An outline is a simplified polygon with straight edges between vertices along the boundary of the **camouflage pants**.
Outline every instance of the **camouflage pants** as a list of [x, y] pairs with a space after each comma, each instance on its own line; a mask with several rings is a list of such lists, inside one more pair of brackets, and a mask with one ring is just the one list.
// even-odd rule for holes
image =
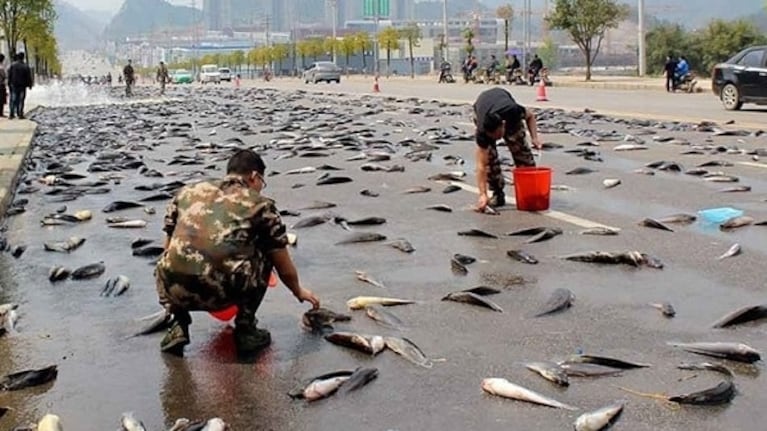
[[[510, 152], [516, 167], [532, 167], [536, 166], [532, 151], [526, 142], [526, 134], [523, 122], [520, 122], [515, 133], [509, 133], [508, 127], [503, 139]], [[504, 192], [505, 182], [498, 152], [497, 145], [494, 143], [489, 146], [489, 166], [488, 181], [489, 189], [495, 194]]]
[[[235, 319], [235, 325], [252, 324], [257, 322], [255, 315], [265, 295], [268, 285], [268, 278], [273, 265], [254, 265], [250, 263], [246, 263], [233, 274], [225, 274], [221, 272], [212, 272], [206, 275], [190, 275], [174, 273], [172, 270], [158, 266], [155, 271], [156, 287], [159, 298], [159, 303], [181, 323], [191, 323], [190, 311], [218, 311], [234, 305], [238, 306], [238, 313]], [[257, 270], [259, 266], [263, 267], [261, 271]]]
[[162, 79], [161, 78], [160, 83], [161, 94], [164, 94], [165, 92], [166, 83], [164, 79]]

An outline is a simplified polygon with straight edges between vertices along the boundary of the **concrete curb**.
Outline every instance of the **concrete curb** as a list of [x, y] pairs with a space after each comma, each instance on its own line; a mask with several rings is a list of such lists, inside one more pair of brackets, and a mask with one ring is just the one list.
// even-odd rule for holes
[[[0, 157], [0, 217], [4, 217], [12, 201], [20, 178], [21, 168], [28, 157], [38, 124], [30, 120], [6, 120], [0, 127], [0, 149], [2, 153]], [[28, 117], [42, 107], [36, 106], [26, 112]]]

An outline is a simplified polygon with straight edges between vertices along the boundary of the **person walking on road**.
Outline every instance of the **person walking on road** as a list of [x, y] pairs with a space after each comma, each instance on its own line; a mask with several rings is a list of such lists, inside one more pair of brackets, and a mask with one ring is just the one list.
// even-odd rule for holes
[[7, 85], [7, 74], [4, 63], [5, 58], [4, 54], [0, 53], [0, 117], [4, 117], [4, 107], [7, 101], [8, 96]]
[[220, 180], [202, 182], [182, 188], [168, 206], [164, 220], [164, 230], [167, 235], [164, 252], [155, 269], [156, 287], [161, 304], [172, 317], [171, 327], [161, 344], [161, 352], [182, 356], [184, 348], [189, 342], [190, 311], [218, 311], [236, 304], [238, 311], [235, 319], [234, 340], [239, 354], [255, 353], [271, 344], [271, 337], [268, 331], [256, 327], [257, 320], [255, 315], [266, 293], [269, 277], [274, 267], [282, 281], [300, 302], [309, 301], [316, 310], [321, 304], [313, 292], [301, 287], [296, 269], [287, 249], [288, 241], [285, 227], [273, 200], [263, 196], [265, 167], [263, 159], [252, 150], [241, 150], [228, 161], [226, 176]]
[[161, 61], [158, 68], [157, 73], [156, 79], [159, 81], [161, 90], [160, 95], [164, 95], [165, 93], [166, 82], [170, 82], [170, 76], [168, 70], [163, 61]]
[[10, 109], [9, 118], [13, 120], [17, 115], [19, 119], [24, 119], [24, 109], [26, 93], [26, 89], [33, 87], [32, 74], [30, 68], [24, 61], [24, 53], [17, 53], [14, 58], [14, 63], [10, 66], [7, 76], [10, 93]]
[[[508, 91], [501, 87], [495, 87], [480, 93], [473, 105], [473, 121], [476, 127], [475, 135], [476, 141], [476, 172], [479, 195], [477, 210], [482, 211], [488, 206], [496, 207], [505, 205], [504, 181], [496, 143], [502, 137], [511, 153], [515, 167], [532, 167], [536, 165], [532, 151], [526, 142], [525, 122], [534, 147], [540, 151], [542, 147], [539, 137], [534, 113], [517, 103]], [[488, 187], [494, 194], [490, 200], [487, 195]]]
[[672, 54], [666, 57], [666, 62], [664, 66], [664, 71], [666, 79], [666, 88], [667, 92], [673, 92], [675, 88], [675, 76], [677, 65], [677, 63]]
[[134, 84], [135, 80], [135, 74], [134, 70], [132, 66], [132, 62], [129, 58], [127, 65], [124, 67], [123, 72], [124, 79], [126, 86], [126, 97], [132, 96], [132, 88]]

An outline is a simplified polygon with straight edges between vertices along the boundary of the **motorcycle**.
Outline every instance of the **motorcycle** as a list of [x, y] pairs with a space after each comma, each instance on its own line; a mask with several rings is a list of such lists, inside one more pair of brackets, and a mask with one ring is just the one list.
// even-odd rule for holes
[[478, 77], [477, 78], [477, 74], [478, 68], [476, 68], [472, 70], [464, 69], [463, 74], [464, 82], [467, 83], [472, 82], [476, 82]]
[[688, 93], [693, 93], [695, 90], [695, 86], [698, 82], [695, 79], [694, 73], [690, 72], [679, 78], [675, 81], [674, 86], [674, 90], [679, 90]]
[[272, 74], [270, 70], [265, 70], [263, 74], [264, 79], [267, 83], [268, 82], [271, 80], [272, 76]]
[[515, 68], [517, 69], [507, 71], [506, 79], [508, 84], [521, 85], [527, 85], [523, 77], [523, 71], [519, 68]]
[[501, 82], [501, 75], [497, 68], [490, 70], [485, 70], [481, 77], [477, 82], [484, 84], [490, 84], [499, 85]]
[[549, 78], [548, 70], [545, 66], [539, 70], [531, 70], [533, 69], [528, 70], [529, 83], [530, 87], [542, 81], [543, 81], [545, 86], [549, 86], [553, 84]]
[[451, 72], [451, 66], [449, 65], [445, 65], [441, 70], [441, 71], [438, 83], [455, 83], [455, 80]]

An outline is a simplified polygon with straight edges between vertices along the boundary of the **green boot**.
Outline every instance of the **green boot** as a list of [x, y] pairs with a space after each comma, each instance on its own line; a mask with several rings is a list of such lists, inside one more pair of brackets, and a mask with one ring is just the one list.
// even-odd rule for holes
[[186, 316], [181, 316], [174, 318], [173, 322], [166, 335], [161, 342], [161, 352], [179, 356], [183, 356], [184, 347], [190, 343], [189, 330], [190, 319], [184, 319], [188, 316], [188, 312]]
[[267, 347], [271, 344], [271, 335], [267, 330], [257, 328], [255, 322], [235, 325], [234, 336], [235, 345], [239, 353], [255, 353]]

